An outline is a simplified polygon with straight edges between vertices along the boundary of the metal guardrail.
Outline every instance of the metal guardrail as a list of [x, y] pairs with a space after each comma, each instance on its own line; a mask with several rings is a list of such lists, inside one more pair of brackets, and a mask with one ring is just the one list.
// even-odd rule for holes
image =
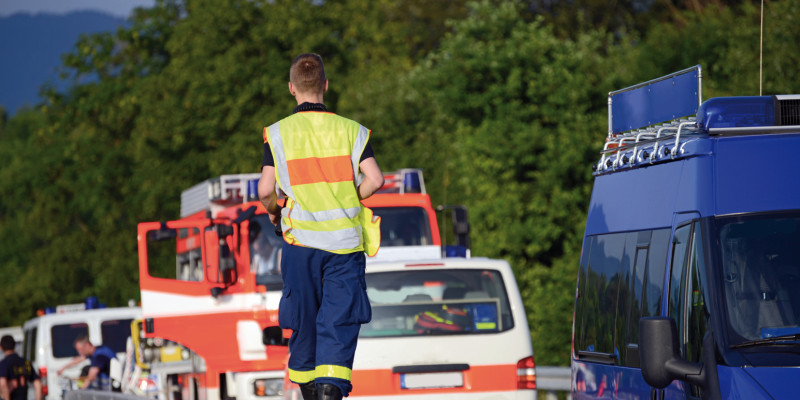
[[556, 400], [558, 392], [567, 392], [567, 400], [571, 397], [569, 393], [571, 386], [571, 367], [540, 366], [536, 366], [536, 383], [539, 400]]
[[135, 395], [108, 391], [92, 390], [71, 390], [65, 392], [64, 400], [142, 400], [144, 397]]
[[[536, 381], [539, 400], [556, 400], [558, 392], [567, 392], [567, 399], [570, 399], [571, 379], [571, 367], [536, 366]], [[64, 396], [64, 400], [143, 400], [142, 396], [107, 391], [91, 390], [72, 390], [66, 392]]]

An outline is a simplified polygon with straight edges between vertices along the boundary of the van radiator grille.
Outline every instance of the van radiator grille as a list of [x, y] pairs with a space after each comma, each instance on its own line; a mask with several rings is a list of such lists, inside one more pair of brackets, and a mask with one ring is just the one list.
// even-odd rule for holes
[[788, 99], [786, 100], [779, 100], [779, 110], [780, 119], [779, 124], [783, 126], [792, 125], [800, 125], [800, 99]]

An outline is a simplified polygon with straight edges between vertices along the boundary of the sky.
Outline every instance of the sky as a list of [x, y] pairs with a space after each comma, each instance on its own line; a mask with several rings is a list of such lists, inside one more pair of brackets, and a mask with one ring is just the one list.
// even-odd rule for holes
[[63, 14], [80, 10], [91, 10], [104, 12], [119, 17], [128, 17], [134, 8], [142, 6], [151, 6], [155, 4], [155, 0], [0, 0], [0, 17], [7, 16], [18, 13], [36, 14], [41, 13]]

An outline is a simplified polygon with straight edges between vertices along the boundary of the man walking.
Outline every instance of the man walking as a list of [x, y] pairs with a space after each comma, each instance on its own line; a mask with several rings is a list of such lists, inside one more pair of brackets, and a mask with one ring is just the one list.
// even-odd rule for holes
[[[284, 286], [279, 312], [279, 323], [282, 328], [292, 330], [288, 368], [289, 379], [300, 385], [304, 400], [320, 399], [331, 400], [348, 396], [353, 387], [350, 382], [352, 366], [360, 325], [371, 320], [371, 310], [366, 293], [364, 252], [374, 256], [380, 239], [378, 220], [373, 220], [371, 211], [360, 204], [360, 200], [368, 198], [383, 185], [384, 179], [368, 142], [370, 131], [356, 122], [327, 111], [322, 98], [329, 87], [320, 55], [307, 53], [297, 57], [291, 64], [289, 90], [298, 103], [292, 115], [264, 129], [265, 152], [259, 188], [259, 196], [274, 224], [281, 223], [285, 245], [282, 252], [281, 269]], [[276, 181], [287, 199], [284, 207], [277, 206], [275, 188]], [[357, 185], [359, 170], [365, 178]]]
[[15, 339], [9, 335], [4, 335], [0, 340], [0, 345], [5, 357], [0, 363], [0, 394], [3, 400], [27, 400], [28, 392], [28, 384], [33, 384], [35, 392], [35, 400], [42, 400], [42, 385], [39, 377], [29, 361], [16, 354], [14, 350], [16, 343]]

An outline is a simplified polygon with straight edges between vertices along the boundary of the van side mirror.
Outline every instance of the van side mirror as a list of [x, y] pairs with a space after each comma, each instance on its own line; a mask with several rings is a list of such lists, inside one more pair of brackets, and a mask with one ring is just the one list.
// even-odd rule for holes
[[703, 399], [716, 400], [721, 398], [719, 382], [717, 371], [716, 348], [713, 332], [709, 330], [703, 338], [702, 351], [702, 363], [689, 362], [680, 357], [676, 324], [672, 318], [660, 316], [641, 318], [639, 322], [639, 353], [641, 369], [644, 380], [650, 385], [659, 389], [663, 389], [676, 379], [701, 387], [703, 392]]
[[675, 379], [682, 380], [695, 385], [703, 385], [704, 380], [702, 364], [695, 363], [683, 360], [679, 354], [678, 336], [675, 321], [668, 317], [648, 317], [640, 319], [639, 325], [639, 351], [641, 370], [645, 381], [653, 387], [661, 389], [666, 387]]
[[220, 276], [219, 280], [227, 287], [235, 283], [238, 278], [236, 263], [231, 250], [224, 237], [219, 237], [219, 272]]
[[[470, 240], [470, 227], [468, 219], [468, 214], [466, 206], [460, 205], [440, 205], [436, 207], [436, 211], [443, 212], [441, 211], [451, 210], [452, 226], [453, 232], [455, 236], [457, 246], [460, 246], [466, 249], [470, 249], [471, 245]], [[444, 227], [440, 227], [440, 229], [444, 229]]]
[[205, 233], [206, 249], [205, 259], [206, 265], [207, 280], [211, 283], [223, 284], [223, 287], [215, 287], [211, 289], [212, 296], [216, 297], [231, 285], [235, 284], [238, 279], [237, 267], [233, 252], [228, 243], [227, 238], [231, 235], [232, 229], [228, 226], [218, 225], [211, 229], [206, 229]]

